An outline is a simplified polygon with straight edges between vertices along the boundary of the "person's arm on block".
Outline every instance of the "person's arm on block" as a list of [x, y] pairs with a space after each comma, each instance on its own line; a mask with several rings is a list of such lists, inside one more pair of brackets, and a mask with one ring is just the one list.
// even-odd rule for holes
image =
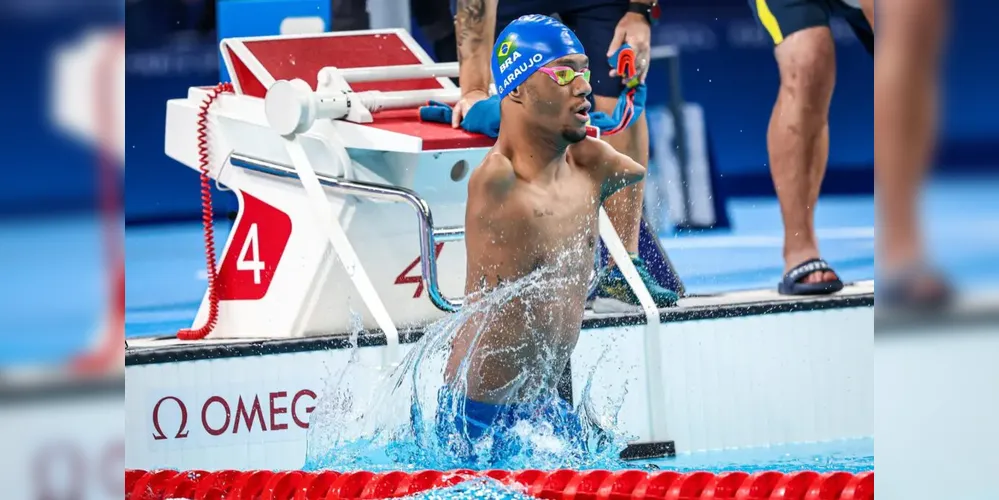
[[459, 82], [461, 90], [461, 98], [454, 108], [452, 116], [452, 126], [457, 128], [467, 112], [476, 102], [489, 97], [489, 89], [491, 81], [491, 51], [495, 35], [497, 0], [457, 0], [456, 18], [455, 19], [459, 66]]

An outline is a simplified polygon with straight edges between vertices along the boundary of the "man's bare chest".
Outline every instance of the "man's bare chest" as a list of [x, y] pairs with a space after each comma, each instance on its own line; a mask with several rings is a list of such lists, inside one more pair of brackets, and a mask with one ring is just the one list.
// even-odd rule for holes
[[525, 253], [549, 254], [554, 252], [583, 251], [592, 250], [596, 244], [598, 204], [596, 196], [583, 186], [578, 189], [565, 189], [545, 191], [527, 189], [510, 198], [506, 206], [491, 215], [493, 228], [508, 236], [505, 240]]

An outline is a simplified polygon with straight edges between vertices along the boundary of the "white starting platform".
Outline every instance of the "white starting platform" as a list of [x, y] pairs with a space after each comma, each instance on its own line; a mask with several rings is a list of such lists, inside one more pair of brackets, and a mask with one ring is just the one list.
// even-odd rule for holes
[[[324, 379], [347, 364], [356, 346], [361, 361], [387, 367], [399, 361], [421, 338], [425, 326], [460, 309], [465, 275], [463, 221], [468, 177], [492, 144], [490, 138], [419, 121], [417, 107], [429, 99], [454, 103], [459, 91], [447, 77], [457, 75], [457, 65], [435, 64], [404, 30], [223, 40], [220, 48], [234, 79], [231, 91], [192, 87], [186, 97], [168, 101], [166, 154], [238, 194], [240, 209], [192, 328], [183, 337], [130, 339], [126, 357], [126, 469], [290, 469], [304, 465], [309, 418], [324, 390]], [[564, 380], [563, 398], [578, 399], [590, 374], [603, 385], [621, 379], [619, 365], [598, 365], [601, 353], [634, 363], [636, 374], [621, 409], [619, 424], [638, 438], [624, 456], [637, 458], [695, 451], [873, 437], [873, 282], [857, 283], [830, 297], [788, 298], [767, 290], [682, 298], [677, 307], [657, 311], [631, 265], [622, 269], [645, 306], [633, 314], [600, 315], [587, 311], [579, 342]], [[602, 212], [600, 234], [611, 255], [622, 255], [624, 247]], [[356, 392], [376, 390], [379, 380], [360, 380]], [[364, 330], [353, 345], [348, 336], [359, 327]]]

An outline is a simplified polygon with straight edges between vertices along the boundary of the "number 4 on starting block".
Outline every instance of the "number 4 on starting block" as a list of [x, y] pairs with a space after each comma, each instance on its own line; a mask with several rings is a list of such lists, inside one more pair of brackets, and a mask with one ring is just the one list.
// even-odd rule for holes
[[261, 272], [265, 269], [266, 265], [263, 261], [259, 260], [260, 253], [259, 248], [258, 223], [251, 223], [236, 264], [237, 270], [244, 271], [252, 271], [254, 284], [261, 285]]
[[286, 213], [248, 194], [236, 191], [241, 200], [242, 209], [236, 221], [228, 247], [241, 249], [236, 253], [227, 251], [220, 267], [218, 276], [217, 291], [220, 300], [260, 300], [266, 295], [290, 237], [292, 228], [291, 219]]

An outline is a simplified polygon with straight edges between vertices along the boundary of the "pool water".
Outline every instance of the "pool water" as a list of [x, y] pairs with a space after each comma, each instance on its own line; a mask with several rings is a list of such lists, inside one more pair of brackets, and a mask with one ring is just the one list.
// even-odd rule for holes
[[648, 462], [662, 469], [689, 472], [704, 470], [712, 472], [737, 471], [753, 472], [774, 470], [787, 473], [805, 470], [820, 472], [830, 472], [839, 471], [857, 473], [874, 469], [874, 438], [861, 438], [825, 443], [793, 444], [777, 446], [680, 454], [676, 457], [659, 459]]
[[[776, 471], [786, 473], [808, 470], [818, 472], [840, 472], [859, 473], [874, 470], [874, 439], [863, 438], [826, 443], [799, 444], [782, 446], [685, 454], [676, 457], [646, 461], [629, 462], [630, 468], [643, 469], [653, 466], [663, 470], [674, 470], [680, 472], [708, 471], [714, 473], [722, 473], [728, 471], [741, 471], [749, 473], [765, 471]], [[409, 497], [422, 500], [459, 499], [518, 500], [532, 498], [525, 495], [519, 485], [507, 486], [488, 479], [468, 481], [452, 487], [432, 490]]]

